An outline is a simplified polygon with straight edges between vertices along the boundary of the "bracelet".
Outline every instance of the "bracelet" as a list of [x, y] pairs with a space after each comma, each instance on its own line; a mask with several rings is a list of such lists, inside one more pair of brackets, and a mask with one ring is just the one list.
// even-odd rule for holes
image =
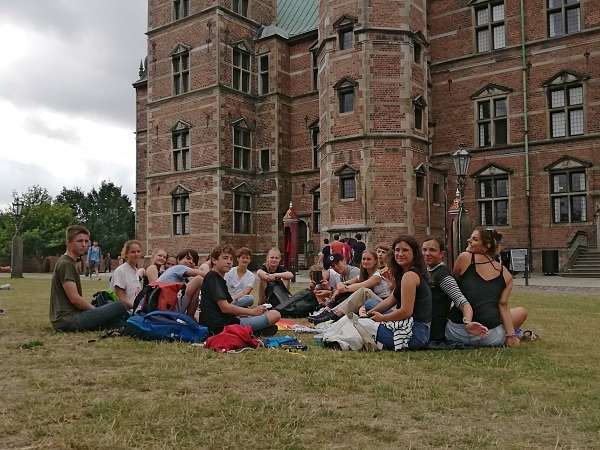
[[506, 334], [505, 337], [508, 338], [513, 337], [517, 337], [517, 335], [513, 333], [514, 334]]

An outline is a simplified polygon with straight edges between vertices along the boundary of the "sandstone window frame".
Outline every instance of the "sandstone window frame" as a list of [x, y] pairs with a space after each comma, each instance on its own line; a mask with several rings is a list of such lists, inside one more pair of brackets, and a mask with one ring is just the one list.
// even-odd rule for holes
[[588, 222], [588, 199], [589, 181], [587, 171], [592, 165], [590, 162], [581, 160], [571, 157], [565, 156], [544, 169], [549, 173], [549, 194], [551, 206], [551, 221], [553, 225], [579, 223], [579, 224]]
[[339, 169], [334, 173], [339, 179], [339, 192], [340, 200], [344, 201], [353, 200], [357, 199], [357, 184], [356, 180], [358, 171], [349, 165], [345, 164]]
[[267, 95], [270, 91], [269, 75], [270, 73], [270, 60], [269, 53], [259, 55], [258, 60], [258, 90], [259, 95]]
[[355, 109], [356, 88], [359, 84], [351, 78], [347, 76], [339, 80], [334, 86], [335, 91], [337, 92], [338, 102], [338, 108], [339, 114], [346, 114], [353, 113]]
[[354, 29], [357, 22], [357, 18], [347, 15], [343, 15], [333, 23], [333, 28], [336, 34], [337, 38], [337, 48], [341, 51], [350, 50], [354, 48]]
[[472, 13], [474, 29], [474, 47], [476, 53], [483, 53], [492, 52], [506, 47], [506, 12], [504, 0], [472, 0], [470, 3], [473, 8], [473, 13]]
[[176, 172], [191, 170], [191, 126], [189, 123], [179, 120], [171, 129], [172, 159], [172, 170]]
[[249, 5], [249, 1], [247, 0], [232, 0], [232, 10], [236, 13], [244, 17], [248, 17]]
[[470, 96], [473, 101], [474, 125], [474, 137], [477, 148], [492, 148], [505, 146], [510, 144], [510, 95], [514, 91], [510, 88], [492, 83], [491, 82]]
[[232, 89], [248, 94], [251, 92], [251, 79], [252, 57], [250, 51], [242, 42], [233, 46], [232, 51]]
[[191, 234], [190, 211], [190, 195], [191, 191], [179, 184], [171, 193], [172, 221], [172, 232], [173, 236], [182, 236]]
[[252, 213], [254, 198], [254, 193], [251, 191], [246, 183], [242, 183], [232, 189], [233, 215], [233, 223], [232, 230], [234, 234], [241, 235], [249, 235], [253, 234], [253, 222]]
[[172, 84], [173, 94], [175, 96], [190, 92], [190, 84], [191, 46], [179, 43], [171, 53]]
[[232, 147], [233, 151], [232, 162], [232, 167], [239, 170], [250, 171], [252, 168], [252, 131], [244, 119], [240, 119], [232, 123]]
[[[581, 31], [581, 2], [578, 0], [545, 0], [546, 12], [547, 35], [551, 38], [573, 34]], [[569, 29], [569, 25], [573, 18], [576, 18], [576, 29], [573, 30]], [[553, 18], [560, 19], [557, 21], [553, 21]], [[559, 26], [560, 30], [555, 29]], [[576, 14], [571, 13], [576, 12]]]
[[511, 221], [510, 198], [510, 181], [513, 171], [493, 164], [489, 164], [472, 175], [475, 181], [475, 195], [477, 202], [477, 208], [478, 216], [477, 223], [481, 226], [490, 226], [497, 227], [510, 226]]
[[173, 8], [172, 9], [173, 20], [176, 21], [184, 18], [190, 15], [190, 0], [173, 0], [172, 3]]
[[562, 71], [550, 79], [543, 83], [546, 93], [547, 108], [548, 112], [549, 136], [552, 140], [584, 135], [587, 133], [586, 118], [586, 81], [590, 76], [572, 71]]

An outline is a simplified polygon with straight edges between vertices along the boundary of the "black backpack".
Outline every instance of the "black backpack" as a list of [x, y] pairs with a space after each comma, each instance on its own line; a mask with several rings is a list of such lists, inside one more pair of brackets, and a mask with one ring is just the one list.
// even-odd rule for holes
[[288, 290], [285, 285], [281, 280], [271, 282], [267, 283], [267, 286], [265, 291], [265, 295], [267, 302], [271, 304], [273, 308], [288, 300], [291, 294]]
[[317, 310], [320, 306], [313, 292], [308, 289], [304, 289], [291, 296], [274, 308], [279, 311], [283, 317], [302, 318], [306, 317], [311, 313]]

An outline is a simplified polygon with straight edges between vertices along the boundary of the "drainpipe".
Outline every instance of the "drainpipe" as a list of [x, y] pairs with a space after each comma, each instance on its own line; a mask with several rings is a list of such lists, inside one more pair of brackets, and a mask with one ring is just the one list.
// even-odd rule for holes
[[529, 285], [530, 268], [532, 260], [532, 238], [531, 203], [530, 178], [529, 158], [528, 121], [528, 104], [527, 100], [528, 96], [527, 67], [525, 25], [524, 0], [520, 0], [520, 16], [521, 38], [521, 51], [522, 73], [523, 106], [524, 136], [525, 166], [526, 188], [527, 212], [528, 242], [527, 255], [527, 262], [525, 270], [525, 285]]

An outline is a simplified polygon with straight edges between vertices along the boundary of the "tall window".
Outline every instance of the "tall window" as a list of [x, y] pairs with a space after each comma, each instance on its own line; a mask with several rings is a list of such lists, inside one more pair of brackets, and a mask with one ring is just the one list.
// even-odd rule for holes
[[259, 60], [259, 94], [262, 95], [269, 93], [269, 55], [262, 55]]
[[251, 145], [250, 132], [248, 129], [237, 126], [233, 127], [234, 143], [233, 167], [237, 169], [248, 170], [250, 169]]
[[172, 206], [173, 228], [173, 235], [185, 235], [190, 234], [190, 222], [189, 217], [190, 199], [188, 193], [177, 193], [172, 195]]
[[316, 50], [312, 52], [312, 86], [314, 90], [318, 90], [318, 54]]
[[175, 171], [187, 170], [191, 168], [189, 141], [189, 129], [176, 131], [172, 132], [173, 166]]
[[354, 109], [354, 88], [346, 88], [338, 90], [339, 102], [339, 109], [340, 113], [352, 112]]
[[189, 91], [189, 83], [190, 79], [189, 74], [189, 51], [175, 54], [172, 57], [173, 81], [173, 89], [175, 96]]
[[581, 170], [561, 171], [551, 172], [551, 197], [554, 223], [564, 223], [583, 222], [587, 221], [586, 194], [586, 177], [585, 170]]
[[313, 232], [316, 233], [320, 232], [320, 191], [317, 189], [313, 194]]
[[579, 32], [581, 28], [580, 19], [580, 4], [579, 0], [547, 0], [548, 28], [548, 35], [552, 37]]
[[413, 54], [414, 62], [417, 64], [421, 64], [421, 60], [422, 48], [420, 43], [414, 42], [413, 47]]
[[270, 170], [270, 153], [269, 149], [264, 149], [260, 151], [260, 166], [261, 170], [265, 172]]
[[319, 126], [314, 126], [310, 129], [311, 133], [312, 159], [313, 163], [313, 168], [315, 169], [320, 168], [320, 130]]
[[232, 7], [233, 11], [245, 17], [249, 16], [248, 15], [248, 0], [233, 0], [232, 4], [233, 8]]
[[188, 16], [189, 14], [189, 6], [190, 0], [173, 0], [173, 14], [174, 20], [178, 20]]
[[420, 104], [416, 104], [414, 105], [415, 115], [415, 129], [420, 130], [422, 130], [423, 124], [422, 126], [423, 116], [423, 108]]
[[500, 2], [490, 2], [482, 6], [475, 8], [476, 38], [478, 52], [485, 52], [505, 47], [505, 16], [504, 1]]
[[246, 93], [250, 93], [250, 55], [247, 53], [237, 48], [233, 48], [233, 88]]
[[440, 188], [440, 184], [436, 183], [432, 183], [432, 202], [435, 204], [440, 204], [441, 200]]
[[419, 198], [424, 198], [425, 196], [425, 180], [426, 178], [424, 173], [417, 173], [415, 178], [416, 186], [416, 197]]
[[341, 199], [352, 199], [356, 198], [356, 183], [354, 175], [347, 175], [340, 178], [341, 188]]
[[242, 193], [234, 193], [234, 233], [239, 234], [251, 234], [251, 198], [250, 194]]
[[477, 179], [478, 192], [479, 219], [480, 225], [485, 226], [485, 225], [496, 226], [508, 225], [508, 174], [488, 177], [481, 177]]
[[477, 102], [478, 116], [477, 126], [478, 126], [478, 136], [479, 147], [485, 147], [502, 145], [507, 143], [507, 100], [505, 97], [486, 100]]
[[583, 86], [580, 84], [563, 86], [557, 89], [550, 89], [549, 94], [550, 114], [551, 138], [568, 136], [579, 135], [584, 134], [583, 90]]
[[338, 34], [339, 42], [339, 50], [345, 50], [353, 48], [353, 36], [354, 32], [352, 27], [346, 27], [339, 30]]

